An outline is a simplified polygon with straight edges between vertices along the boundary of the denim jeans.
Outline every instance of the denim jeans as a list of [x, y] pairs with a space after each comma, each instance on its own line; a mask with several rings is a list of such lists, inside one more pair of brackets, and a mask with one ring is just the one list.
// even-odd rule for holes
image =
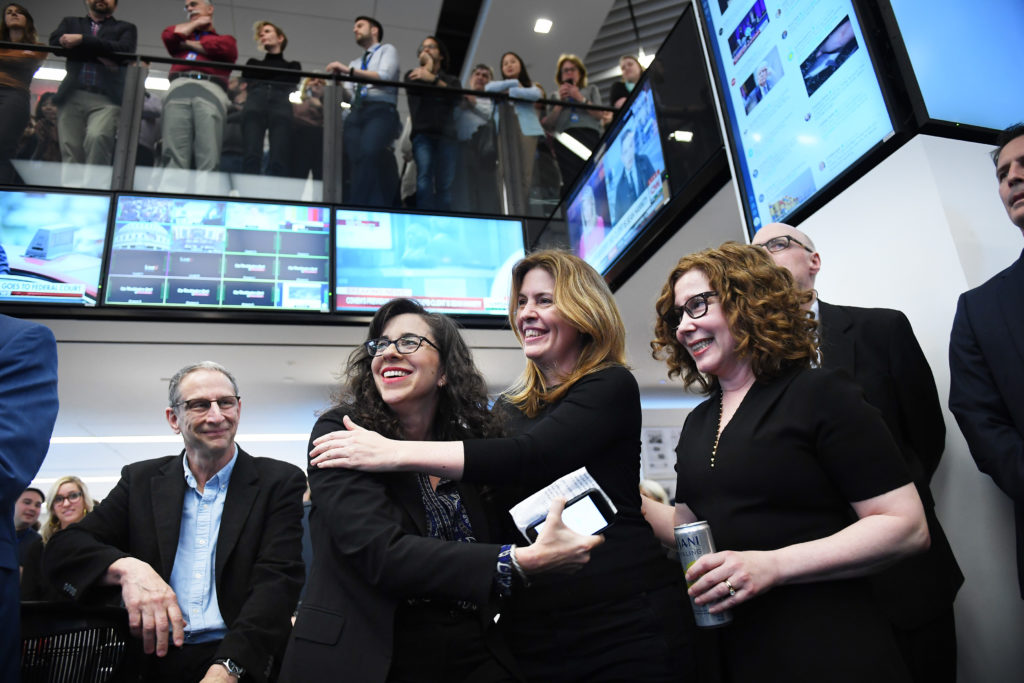
[[455, 138], [438, 134], [419, 133], [412, 137], [412, 145], [414, 158], [417, 165], [417, 184], [416, 205], [418, 209], [446, 211], [451, 209], [452, 191], [456, 168], [457, 148]]

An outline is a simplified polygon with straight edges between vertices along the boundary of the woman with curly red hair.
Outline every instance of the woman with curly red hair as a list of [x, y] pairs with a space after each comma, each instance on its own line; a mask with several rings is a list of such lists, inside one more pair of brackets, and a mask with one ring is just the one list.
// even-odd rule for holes
[[670, 274], [656, 303], [657, 319], [652, 355], [667, 362], [670, 374], [710, 396], [686, 418], [677, 450], [676, 509], [644, 505], [650, 522], [664, 542], [673, 543], [672, 526], [705, 519], [720, 551], [701, 557], [686, 570], [690, 596], [716, 613], [730, 608], [734, 622], [715, 633], [726, 680], [843, 680], [908, 680], [890, 629], [873, 604], [871, 591], [860, 577], [927, 546], [929, 541], [922, 505], [894, 443], [879, 414], [866, 404], [858, 387], [843, 374], [817, 368], [816, 324], [802, 308], [812, 295], [796, 289], [791, 275], [756, 247], [729, 243], [682, 258]]

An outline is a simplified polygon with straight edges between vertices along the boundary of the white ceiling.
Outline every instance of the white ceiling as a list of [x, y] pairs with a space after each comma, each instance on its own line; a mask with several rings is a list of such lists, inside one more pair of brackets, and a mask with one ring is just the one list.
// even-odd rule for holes
[[[318, 411], [326, 408], [337, 374], [351, 350], [364, 338], [364, 327], [160, 322], [137, 323], [87, 320], [40, 320], [54, 331], [59, 342], [61, 408], [54, 434], [55, 442], [35, 482], [45, 490], [56, 477], [71, 473], [85, 477], [100, 498], [115, 484], [122, 465], [176, 451], [181, 447], [164, 420], [167, 380], [179, 367], [205, 358], [219, 361], [236, 373], [244, 403], [238, 441], [253, 454], [276, 457], [304, 466], [306, 438]], [[215, 20], [219, 30], [239, 36], [240, 61], [258, 54], [248, 36], [253, 21], [265, 18], [280, 24], [289, 36], [288, 56], [317, 69], [333, 59], [351, 59], [358, 49], [351, 40], [352, 17], [363, 13], [379, 18], [384, 25], [386, 42], [393, 42], [407, 61], [424, 35], [435, 32], [440, 0], [379, 0], [375, 2], [292, 0], [286, 5], [268, 0], [217, 0]], [[652, 326], [653, 304], [666, 273], [680, 255], [728, 239], [743, 239], [733, 193], [728, 185], [616, 294], [629, 334], [629, 356], [644, 396], [645, 422], [681, 425], [681, 414], [695, 401], [681, 393], [678, 383], [664, 384], [664, 366], [651, 360], [647, 344]], [[470, 64], [483, 61], [496, 65], [501, 53], [510, 49], [522, 54], [534, 79], [552, 86], [555, 61], [562, 51], [585, 55], [613, 0], [548, 3], [526, 0], [514, 3], [484, 1], [475, 49], [466, 58]], [[493, 393], [507, 387], [522, 369], [522, 355], [513, 335], [508, 330], [468, 330], [466, 336]], [[165, 26], [180, 19], [182, 1], [122, 0], [115, 16], [138, 24], [140, 53], [164, 54], [158, 35]], [[85, 14], [80, 0], [50, 0], [33, 8], [38, 29], [46, 36], [65, 14]], [[554, 22], [550, 35], [533, 34], [533, 21], [542, 15]], [[105, 437], [102, 443], [63, 443], [89, 437]], [[108, 437], [146, 437], [154, 443], [135, 438], [111, 444]]]

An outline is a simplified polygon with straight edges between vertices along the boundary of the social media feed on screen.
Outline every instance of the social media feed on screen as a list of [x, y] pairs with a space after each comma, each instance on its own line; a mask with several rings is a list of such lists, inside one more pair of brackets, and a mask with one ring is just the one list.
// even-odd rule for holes
[[51, 304], [94, 306], [97, 300], [107, 223], [111, 198], [98, 195], [51, 192], [0, 191], [0, 303]]
[[785, 219], [893, 133], [893, 124], [883, 97], [882, 89], [851, 0], [755, 0], [722, 2], [701, 0], [701, 18], [706, 27], [715, 76], [725, 97], [725, 111], [742, 203], [751, 228]]

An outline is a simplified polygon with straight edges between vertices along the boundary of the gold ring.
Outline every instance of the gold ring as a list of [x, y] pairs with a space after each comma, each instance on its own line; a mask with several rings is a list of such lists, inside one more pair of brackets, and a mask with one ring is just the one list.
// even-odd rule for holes
[[728, 579], [725, 579], [723, 582], [727, 587], [731, 597], [736, 595], [737, 591], [736, 590]]

